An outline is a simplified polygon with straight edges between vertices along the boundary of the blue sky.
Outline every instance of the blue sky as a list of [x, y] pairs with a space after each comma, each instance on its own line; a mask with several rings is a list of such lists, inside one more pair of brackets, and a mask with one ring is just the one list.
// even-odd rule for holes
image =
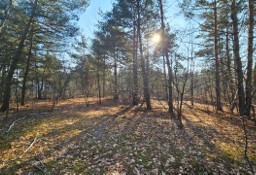
[[[166, 18], [166, 22], [170, 25], [171, 32], [176, 33], [177, 37], [177, 44], [181, 46], [180, 48], [179, 46], [177, 52], [187, 53], [187, 48], [189, 48], [190, 44], [184, 42], [186, 39], [188, 42], [188, 37], [187, 32], [189, 31], [188, 29], [196, 28], [197, 24], [193, 23], [193, 20], [189, 25], [189, 22], [185, 20], [184, 16], [181, 11], [179, 7], [179, 0], [165, 0], [164, 10]], [[97, 28], [96, 24], [101, 20], [101, 16], [99, 15], [99, 11], [103, 12], [104, 13], [111, 10], [112, 8], [112, 4], [116, 1], [114, 0], [90, 0], [89, 6], [88, 6], [86, 10], [80, 17], [78, 24], [83, 34], [87, 39], [89, 46], [94, 36], [94, 32], [98, 29]]]
[[97, 13], [101, 10], [103, 12], [105, 12], [111, 10], [112, 6], [112, 2], [113, 4], [114, 0], [90, 0], [90, 3], [86, 10], [84, 14], [81, 15], [78, 24], [82, 30], [83, 34], [88, 38], [92, 38], [93, 37], [93, 33], [96, 29], [96, 26], [95, 26], [100, 19], [101, 21], [101, 18], [99, 14]]
[[[112, 3], [116, 1], [114, 0], [90, 0], [90, 3], [85, 12], [80, 17], [80, 19], [78, 23], [83, 32], [84, 35], [88, 38], [92, 38], [93, 36], [93, 32], [97, 29], [95, 25], [96, 25], [99, 20], [101, 20], [101, 16], [97, 13], [101, 10], [103, 12], [110, 11], [112, 7]], [[184, 25], [185, 24], [183, 16], [179, 11], [178, 4], [179, 1], [173, 0], [167, 2], [165, 6], [165, 13], [167, 17], [167, 21], [173, 29], [181, 29]]]
[[[104, 13], [111, 10], [112, 8], [112, 4], [117, 0], [90, 0], [89, 5], [83, 14], [81, 14], [80, 19], [78, 22], [78, 24], [81, 30], [83, 35], [87, 38], [87, 42], [90, 47], [91, 42], [91, 38], [92, 40], [94, 36], [94, 31], [98, 30], [96, 25], [98, 21], [102, 20], [100, 14], [99, 16], [99, 11], [103, 12]], [[183, 30], [188, 28], [187, 24], [178, 6], [179, 1], [175, 0], [165, 0], [166, 2], [164, 8], [166, 18], [166, 22], [168, 22], [170, 26], [172, 32], [176, 33], [178, 35], [184, 35], [179, 37], [178, 36], [179, 40], [178, 43], [183, 41], [187, 39], [186, 32], [183, 32]], [[183, 52], [184, 48], [180, 47], [179, 46], [178, 53], [179, 51]], [[183, 43], [182, 45], [183, 47], [187, 44]], [[176, 31], [179, 30], [178, 32]]]

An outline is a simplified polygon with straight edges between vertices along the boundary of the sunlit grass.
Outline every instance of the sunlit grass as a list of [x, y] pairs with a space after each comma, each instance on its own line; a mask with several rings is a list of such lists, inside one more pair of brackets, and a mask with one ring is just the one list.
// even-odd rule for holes
[[[90, 155], [99, 155], [99, 159], [113, 159], [118, 157], [122, 164], [127, 167], [126, 172], [133, 172], [132, 164], [126, 164], [125, 160], [129, 161], [134, 159], [135, 163], [149, 170], [155, 168], [156, 164], [151, 162], [154, 158], [163, 163], [169, 162], [168, 167], [159, 164], [159, 171], [166, 171], [166, 169], [179, 169], [180, 166], [184, 166], [184, 161], [191, 164], [195, 170], [199, 171], [203, 170], [198, 160], [201, 157], [213, 162], [217, 163], [221, 160], [226, 160], [227, 164], [240, 163], [244, 161], [243, 152], [243, 133], [239, 125], [235, 125], [222, 117], [222, 121], [213, 113], [209, 114], [199, 110], [184, 107], [184, 120], [185, 128], [183, 133], [176, 129], [176, 126], [170, 118], [167, 111], [167, 103], [162, 101], [161, 105], [158, 100], [152, 100], [153, 110], [149, 112], [145, 110], [145, 104], [140, 107], [132, 107], [112, 101], [105, 102], [106, 105], [97, 105], [95, 100], [88, 108], [83, 99], [72, 99], [65, 101], [61, 101], [56, 107], [55, 111], [44, 114], [39, 112], [34, 114], [26, 119], [17, 122], [9, 134], [2, 137], [5, 142], [1, 143], [0, 167], [4, 173], [14, 174], [18, 170], [34, 170], [32, 162], [37, 161], [39, 155], [43, 156], [42, 161], [49, 170], [53, 172], [60, 172], [59, 170], [63, 168], [63, 172], [82, 173], [94, 173], [95, 168], [90, 168], [94, 160]], [[114, 171], [115, 164], [104, 168], [100, 173], [108, 173]], [[251, 151], [255, 146], [251, 141], [248, 154], [251, 160], [255, 160], [255, 156]], [[66, 158], [64, 155], [69, 148], [77, 154], [82, 156], [77, 157], [69, 153]], [[25, 153], [24, 152], [30, 145], [37, 136], [37, 139], [34, 145]], [[71, 139], [77, 136], [78, 140], [70, 142]], [[169, 159], [171, 154], [174, 158], [172, 163]], [[100, 131], [99, 138], [96, 134]]]

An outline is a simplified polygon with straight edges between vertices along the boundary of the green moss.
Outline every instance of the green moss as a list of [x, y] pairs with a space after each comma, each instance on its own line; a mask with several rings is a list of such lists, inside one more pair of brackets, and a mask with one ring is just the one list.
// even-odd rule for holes
[[0, 152], [10, 149], [11, 149], [11, 143], [9, 141], [8, 142], [6, 138], [0, 138]]
[[219, 150], [220, 148], [221, 154], [221, 158], [224, 159], [224, 160], [229, 162], [236, 163], [240, 164], [242, 159], [243, 159], [243, 148], [228, 144], [221, 144]]
[[74, 173], [77, 174], [83, 173], [87, 166], [88, 165], [84, 162], [78, 162], [80, 163], [76, 163], [73, 170], [74, 170]]

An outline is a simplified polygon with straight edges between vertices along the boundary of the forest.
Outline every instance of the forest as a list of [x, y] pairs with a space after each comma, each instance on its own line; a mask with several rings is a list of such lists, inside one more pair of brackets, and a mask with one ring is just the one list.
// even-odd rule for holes
[[[250, 0], [111, 0], [112, 8], [104, 13], [101, 9], [97, 12], [101, 17], [96, 26], [92, 37], [87, 33], [82, 31], [78, 23], [80, 19], [94, 0], [0, 0], [0, 174], [6, 175], [21, 174], [62, 174], [151, 175], [194, 174], [256, 174], [256, 92], [255, 31], [256, 1]], [[174, 20], [179, 21], [181, 25], [174, 25]], [[170, 12], [175, 13], [174, 18], [170, 18]]]

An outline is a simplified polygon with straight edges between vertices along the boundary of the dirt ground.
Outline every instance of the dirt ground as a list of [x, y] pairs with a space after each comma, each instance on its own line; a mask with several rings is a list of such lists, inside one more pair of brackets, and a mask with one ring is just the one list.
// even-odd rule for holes
[[[184, 129], [180, 131], [166, 111], [166, 102], [152, 100], [153, 111], [146, 111], [144, 105], [134, 106], [105, 98], [100, 106], [95, 99], [91, 98], [89, 107], [87, 107], [84, 97], [60, 101], [53, 111], [49, 111], [51, 103], [47, 101], [35, 101], [20, 109], [18, 113], [11, 110], [6, 121], [4, 113], [0, 113], [0, 174], [114, 174], [138, 174], [211, 174], [252, 174], [252, 166], [256, 170], [256, 127], [252, 121], [245, 120], [246, 125], [247, 139], [242, 124], [242, 118], [226, 113], [215, 114], [206, 109], [205, 105], [196, 103], [194, 107], [184, 105], [183, 119]], [[248, 143], [247, 160], [244, 155], [246, 140]]]

